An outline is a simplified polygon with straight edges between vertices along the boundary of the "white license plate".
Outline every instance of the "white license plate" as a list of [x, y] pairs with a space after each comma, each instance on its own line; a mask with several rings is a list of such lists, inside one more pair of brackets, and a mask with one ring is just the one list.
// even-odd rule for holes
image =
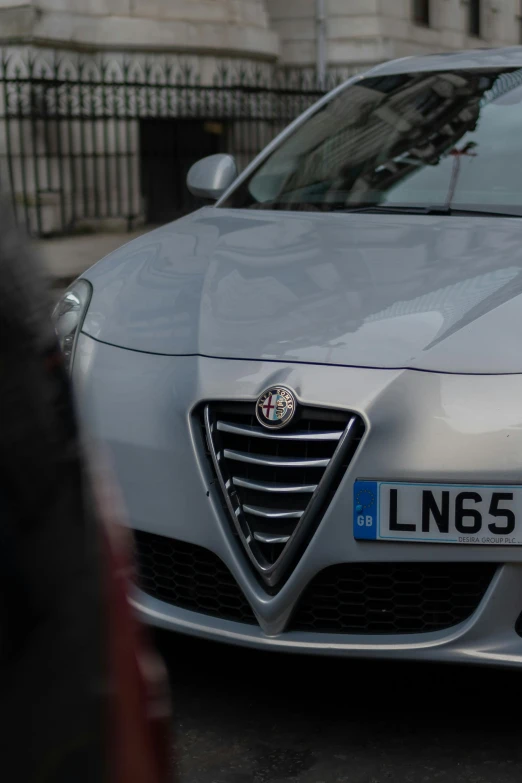
[[522, 486], [457, 485], [379, 482], [357, 480], [354, 484], [354, 537], [359, 540], [386, 540], [487, 545], [522, 545]]

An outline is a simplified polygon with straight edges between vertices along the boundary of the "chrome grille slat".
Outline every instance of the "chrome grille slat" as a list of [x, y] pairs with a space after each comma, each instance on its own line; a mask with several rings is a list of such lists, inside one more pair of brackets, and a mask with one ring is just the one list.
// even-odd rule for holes
[[284, 429], [264, 432], [256, 417], [255, 403], [215, 403], [205, 405], [203, 411], [204, 438], [208, 447], [208, 455], [219, 486], [227, 515], [255, 571], [271, 590], [277, 589], [288, 576], [293, 565], [307, 546], [334, 494], [364, 432], [364, 425], [360, 417], [345, 411], [299, 406], [294, 418]]
[[228, 449], [224, 449], [223, 454], [224, 458], [261, 466], [281, 468], [325, 468], [331, 460], [323, 459], [318, 460], [312, 458], [296, 459], [281, 457], [271, 457], [260, 455], [259, 456], [245, 452]]
[[274, 433], [256, 426], [246, 425], [239, 425], [219, 420], [216, 424], [218, 430], [224, 432], [251, 437], [273, 440], [321, 442], [322, 441], [339, 441], [343, 434], [343, 430], [339, 431], [313, 432]]
[[263, 544], [270, 545], [283, 545], [287, 543], [290, 538], [290, 535], [282, 535], [265, 533], [259, 532], [254, 532], [254, 539], [259, 542]]
[[269, 509], [256, 506], [252, 506], [248, 504], [243, 504], [243, 512], [267, 519], [277, 520], [280, 519], [300, 519], [304, 512], [303, 510], [288, 511], [277, 509]]
[[270, 493], [283, 494], [287, 493], [296, 494], [312, 494], [317, 488], [317, 484], [299, 485], [301, 484], [270, 483], [266, 483], [259, 481], [233, 476], [232, 481], [233, 485], [249, 489]]

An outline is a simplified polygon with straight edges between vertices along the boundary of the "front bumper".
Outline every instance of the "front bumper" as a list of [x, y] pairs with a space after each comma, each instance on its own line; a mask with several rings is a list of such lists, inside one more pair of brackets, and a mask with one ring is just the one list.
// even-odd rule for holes
[[291, 631], [269, 636], [259, 627], [228, 621], [179, 608], [158, 600], [135, 588], [130, 600], [140, 619], [150, 625], [211, 640], [260, 649], [284, 652], [380, 659], [390, 658], [517, 667], [522, 666], [522, 638], [515, 632], [515, 626], [522, 604], [522, 565], [508, 565], [500, 567], [477, 611], [466, 621], [445, 631], [433, 633], [394, 635], [316, 634]]
[[[132, 601], [140, 616], [150, 624], [222, 641], [280, 650], [374, 657], [418, 658], [510, 665], [522, 665], [522, 639], [514, 629], [522, 607], [522, 548], [355, 541], [351, 531], [353, 482], [357, 477], [399, 481], [519, 484], [522, 464], [522, 431], [519, 426], [522, 376], [460, 376], [410, 371], [366, 369], [152, 355], [115, 348], [80, 335], [73, 374], [86, 430], [106, 444], [125, 500], [130, 524], [133, 528], [201, 546], [215, 553], [227, 566], [253, 609], [259, 625], [247, 625], [190, 611], [162, 602], [136, 589]], [[205, 400], [255, 400], [266, 386], [280, 382], [294, 389], [299, 399], [308, 404], [355, 410], [366, 422], [365, 436], [313, 538], [288, 580], [275, 595], [269, 595], [257, 581], [227, 518], [209, 468], [197, 440], [192, 411]], [[289, 620], [305, 588], [317, 573], [335, 563], [424, 562], [496, 562], [499, 567], [478, 609], [464, 622], [443, 631], [378, 636], [287, 631]]]

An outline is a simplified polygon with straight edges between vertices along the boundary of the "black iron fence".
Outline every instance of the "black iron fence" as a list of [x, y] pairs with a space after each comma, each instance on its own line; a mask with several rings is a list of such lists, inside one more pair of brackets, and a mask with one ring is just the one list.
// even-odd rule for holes
[[181, 65], [172, 59], [119, 56], [106, 57], [30, 54], [23, 58], [13, 52], [0, 57], [0, 165], [10, 191], [18, 219], [24, 221], [32, 234], [41, 236], [63, 233], [107, 220], [122, 221], [131, 229], [137, 222], [160, 223], [186, 213], [197, 205], [184, 186], [188, 167], [203, 155], [228, 151], [236, 156], [240, 169], [280, 131], [325, 92], [303, 73], [273, 73], [268, 66], [252, 70], [222, 66], [207, 83], [190, 65]]

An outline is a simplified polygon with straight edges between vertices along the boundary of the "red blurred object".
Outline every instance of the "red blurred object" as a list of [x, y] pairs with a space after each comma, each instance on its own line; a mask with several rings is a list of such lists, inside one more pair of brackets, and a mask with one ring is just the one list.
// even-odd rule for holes
[[[115, 783], [165, 783], [175, 780], [171, 748], [172, 734], [169, 691], [166, 671], [161, 660], [154, 650], [147, 630], [136, 621], [128, 599], [132, 563], [130, 535], [122, 523], [122, 505], [115, 485], [110, 482], [110, 470], [106, 469], [93, 477], [95, 493], [103, 525], [102, 530], [106, 567], [106, 598], [108, 649], [108, 679], [110, 683], [109, 718], [110, 763], [109, 780]], [[95, 464], [101, 464], [98, 457]]]
[[161, 783], [173, 779], [170, 770], [170, 722], [165, 690], [165, 674], [159, 660], [153, 652], [145, 633], [132, 616], [127, 597], [127, 566], [122, 552], [112, 545], [107, 537], [106, 542], [108, 572], [107, 591], [109, 661], [109, 677], [112, 684], [110, 706], [110, 740], [111, 772], [109, 779], [115, 783]]

